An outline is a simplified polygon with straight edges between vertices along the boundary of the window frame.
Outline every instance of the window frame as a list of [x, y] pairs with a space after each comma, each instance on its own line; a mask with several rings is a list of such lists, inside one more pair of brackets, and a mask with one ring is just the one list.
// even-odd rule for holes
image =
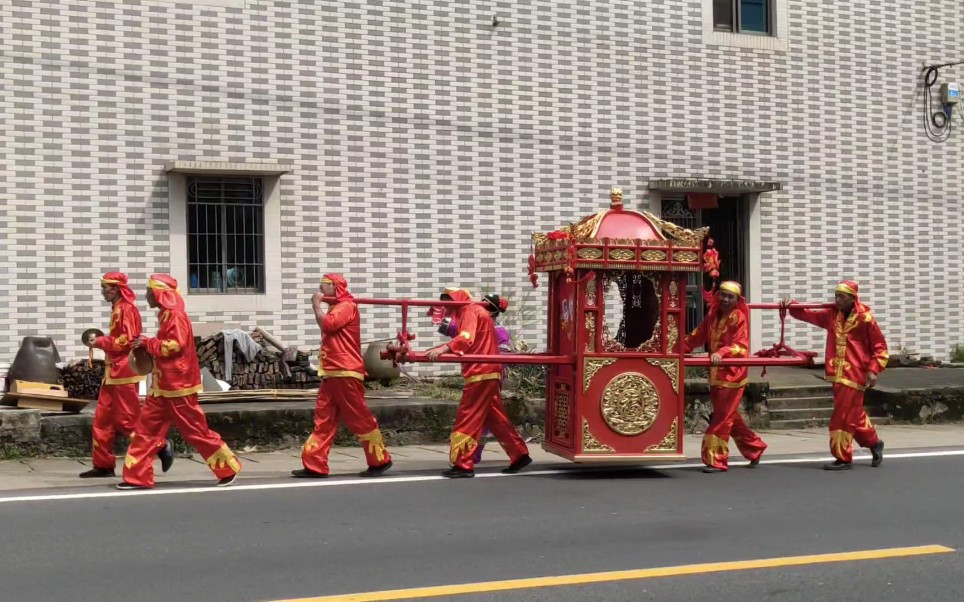
[[[181, 287], [191, 295], [210, 295], [222, 297], [226, 295], [265, 295], [266, 285], [265, 276], [267, 269], [265, 262], [265, 182], [263, 177], [256, 176], [222, 175], [205, 175], [193, 174], [187, 176], [187, 186], [188, 194], [185, 208], [187, 212], [188, 227], [187, 248], [189, 277], [195, 267], [207, 266], [209, 270], [212, 263], [191, 262], [191, 248], [195, 241], [191, 239], [195, 236], [208, 236], [213, 235], [220, 240], [221, 250], [220, 261], [217, 262], [217, 269], [223, 276], [221, 289], [209, 286], [202, 288], [193, 286], [191, 281]], [[253, 186], [256, 181], [259, 188], [259, 197], [255, 202], [244, 204], [239, 202], [238, 206], [256, 207], [260, 223], [257, 228], [261, 233], [248, 235], [245, 231], [241, 236], [245, 237], [250, 236], [255, 239], [255, 257], [260, 257], [261, 261], [254, 263], [256, 273], [261, 270], [256, 277], [257, 287], [236, 287], [232, 289], [227, 285], [229, 236], [228, 229], [228, 216], [231, 203], [224, 202], [223, 193], [219, 203], [192, 201], [191, 188], [192, 182], [219, 183], [223, 186], [230, 183], [236, 184], [243, 180], [250, 180]], [[191, 220], [190, 213], [193, 205], [204, 205], [215, 206], [219, 217], [217, 221], [219, 227], [217, 232], [191, 232], [190, 227]], [[252, 265], [244, 261], [245, 266]], [[208, 274], [208, 285], [211, 279]], [[236, 231], [233, 236], [239, 236]]]
[[[195, 161], [173, 161], [166, 165], [168, 196], [169, 257], [149, 258], [157, 263], [156, 271], [164, 271], [162, 266], [170, 264], [169, 270], [184, 292], [189, 312], [223, 315], [232, 313], [279, 312], [283, 310], [282, 283], [281, 177], [294, 172], [294, 166], [276, 163], [260, 162], [243, 163], [199, 160]], [[260, 177], [263, 182], [264, 253], [264, 294], [192, 294], [189, 289], [187, 201], [187, 180], [190, 175], [225, 177]]]
[[776, 37], [776, 20], [774, 16], [776, 5], [775, 0], [762, 0], [766, 3], [767, 15], [766, 31], [746, 30], [742, 30], [742, 7], [744, 0], [727, 0], [730, 4], [732, 9], [731, 28], [725, 29], [718, 27], [716, 23], [716, 11], [715, 2], [712, 2], [713, 22], [713, 30], [716, 32], [740, 35], [746, 35], [770, 37]]
[[789, 51], [789, 0], [770, 0], [770, 27], [771, 31], [770, 35], [754, 34], [750, 32], [737, 33], [714, 29], [714, 0], [702, 0], [702, 41], [705, 45], [729, 48], [735, 48], [784, 54]]

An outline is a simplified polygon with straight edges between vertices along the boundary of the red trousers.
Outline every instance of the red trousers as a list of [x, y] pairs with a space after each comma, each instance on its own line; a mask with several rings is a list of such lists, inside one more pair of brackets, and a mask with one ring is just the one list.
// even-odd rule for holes
[[528, 453], [527, 446], [512, 424], [507, 415], [501, 399], [501, 382], [496, 379], [465, 384], [450, 440], [450, 462], [457, 467], [466, 470], [472, 470], [474, 466], [473, 456], [484, 428], [494, 435], [513, 463]]
[[745, 388], [712, 387], [710, 394], [713, 410], [711, 422], [705, 432], [702, 444], [701, 456], [705, 465], [726, 470], [728, 466], [728, 441], [732, 436], [740, 452], [746, 459], [751, 461], [759, 459], [767, 447], [760, 437], [746, 425], [738, 410]]
[[148, 396], [145, 401], [125, 461], [123, 480], [128, 483], [144, 487], [155, 486], [153, 462], [158, 452], [165, 447], [167, 434], [172, 424], [176, 426], [184, 440], [201, 454], [208, 466], [219, 480], [241, 472], [241, 464], [235, 455], [216, 432], [209, 429], [204, 411], [199, 407], [197, 393], [187, 396], [171, 398]]
[[365, 402], [363, 381], [349, 377], [329, 377], [324, 379], [319, 388], [314, 418], [314, 429], [304, 445], [302, 453], [303, 466], [308, 470], [323, 474], [329, 474], [328, 460], [330, 449], [335, 437], [339, 420], [343, 421], [347, 427], [362, 443], [368, 466], [375, 467], [384, 465], [393, 460], [385, 446], [377, 421]]
[[115, 437], [118, 433], [129, 438], [134, 434], [136, 424], [140, 411], [140, 399], [138, 395], [138, 384], [115, 385], [102, 384], [100, 390], [93, 420], [93, 441], [92, 446], [93, 466], [100, 469], [114, 470], [116, 462], [114, 451]]
[[829, 426], [830, 434], [830, 446], [831, 452], [835, 459], [847, 463], [852, 463], [852, 442], [856, 441], [861, 447], [870, 448], [876, 445], [878, 441], [878, 436], [863, 407], [864, 392], [838, 383], [833, 386], [834, 400], [834, 408]]

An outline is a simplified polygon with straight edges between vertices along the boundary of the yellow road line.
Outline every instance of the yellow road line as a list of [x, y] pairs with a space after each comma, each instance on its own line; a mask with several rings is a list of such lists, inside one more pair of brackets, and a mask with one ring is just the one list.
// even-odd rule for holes
[[669, 567], [532, 578], [406, 589], [284, 600], [275, 602], [366, 602], [398, 600], [548, 587], [583, 585], [597, 583], [758, 569], [904, 557], [956, 552], [951, 548], [939, 545], [921, 546], [850, 552], [688, 565]]

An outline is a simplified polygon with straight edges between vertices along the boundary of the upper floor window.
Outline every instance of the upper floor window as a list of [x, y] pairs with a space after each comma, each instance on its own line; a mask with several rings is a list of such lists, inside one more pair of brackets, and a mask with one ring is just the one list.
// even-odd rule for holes
[[210, 177], [192, 177], [187, 180], [187, 228], [189, 292], [196, 294], [265, 294], [264, 234], [265, 230], [264, 207], [264, 183], [262, 178]]
[[773, 0], [713, 0], [713, 24], [716, 31], [762, 35], [773, 35]]

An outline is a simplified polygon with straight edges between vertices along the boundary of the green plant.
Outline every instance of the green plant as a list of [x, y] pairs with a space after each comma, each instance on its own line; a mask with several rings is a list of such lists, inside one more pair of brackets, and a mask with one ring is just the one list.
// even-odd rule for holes
[[704, 379], [708, 377], [708, 372], [706, 368], [698, 367], [686, 367], [684, 370], [685, 374], [684, 375], [686, 380], [695, 378], [700, 379]]
[[956, 363], [964, 363], [964, 345], [960, 344], [956, 344], [952, 350], [951, 355], [951, 360]]

